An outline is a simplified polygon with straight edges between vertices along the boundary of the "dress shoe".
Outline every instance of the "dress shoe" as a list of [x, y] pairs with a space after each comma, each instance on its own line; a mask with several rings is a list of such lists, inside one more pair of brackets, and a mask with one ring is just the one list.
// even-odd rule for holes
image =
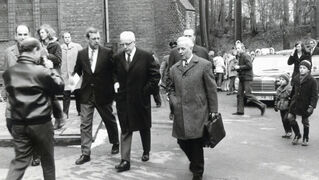
[[267, 107], [265, 104], [261, 107], [260, 111], [261, 109], [261, 116], [263, 116]]
[[125, 160], [121, 160], [121, 163], [115, 166], [115, 169], [117, 169], [117, 172], [121, 172], [126, 171], [130, 169], [130, 162]]
[[39, 166], [40, 164], [40, 159], [38, 158], [34, 159], [33, 159], [31, 163], [31, 166]]
[[119, 152], [119, 144], [113, 144], [111, 152], [111, 154], [118, 154]]
[[90, 161], [90, 156], [86, 155], [81, 155], [79, 159], [77, 159], [75, 163], [76, 165], [80, 165]]
[[301, 135], [296, 135], [298, 136], [295, 136], [292, 142], [292, 145], [298, 145], [299, 144], [299, 140], [301, 137]]
[[141, 158], [142, 162], [143, 160], [144, 162], [149, 160], [149, 153], [143, 153], [142, 157]]
[[56, 130], [61, 129], [65, 124], [65, 118], [63, 117], [64, 118], [56, 119], [55, 118], [55, 122], [53, 127], [55, 131]]
[[289, 138], [293, 135], [291, 134], [293, 133], [289, 132], [284, 135], [282, 135], [282, 138], [291, 139]]
[[202, 175], [194, 174], [192, 180], [202, 180]]
[[301, 145], [304, 146], [308, 146], [309, 144], [308, 139], [304, 139]]
[[242, 112], [234, 112], [236, 113], [232, 113], [232, 115], [244, 115], [244, 113]]

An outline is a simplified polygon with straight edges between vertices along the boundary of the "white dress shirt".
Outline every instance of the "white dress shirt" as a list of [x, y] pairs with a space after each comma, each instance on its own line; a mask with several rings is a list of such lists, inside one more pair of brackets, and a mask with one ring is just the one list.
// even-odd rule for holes
[[[134, 47], [131, 52], [130, 55], [130, 61], [132, 62], [134, 56], [136, 51], [136, 47]], [[125, 53], [125, 58], [127, 62], [128, 59], [128, 55], [129, 54]]]
[[88, 50], [89, 48], [89, 54], [88, 52], [89, 58], [90, 60], [91, 56], [92, 58], [91, 68], [92, 72], [96, 71], [95, 70], [97, 60], [98, 52], [98, 48], [94, 50], [93, 57], [92, 56], [92, 53], [93, 51], [89, 46]]
[[189, 64], [193, 56], [193, 54], [192, 54], [189, 59], [185, 60], [187, 61], [183, 60], [183, 62], [182, 60], [183, 66], [185, 66], [185, 62], [187, 62], [187, 66]]

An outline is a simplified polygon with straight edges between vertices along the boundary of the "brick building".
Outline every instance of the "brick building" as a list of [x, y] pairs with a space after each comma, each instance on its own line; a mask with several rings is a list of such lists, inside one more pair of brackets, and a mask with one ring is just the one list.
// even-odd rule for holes
[[36, 36], [36, 30], [43, 24], [50, 24], [59, 34], [65, 31], [71, 31], [74, 42], [79, 42], [81, 45], [86, 46], [86, 41], [84, 34], [87, 27], [93, 26], [99, 29], [102, 33], [102, 41], [105, 45], [110, 46], [117, 47], [120, 31], [129, 30], [135, 32], [138, 46], [149, 51], [155, 51], [160, 57], [169, 52], [168, 45], [169, 42], [176, 39], [181, 34], [183, 29], [187, 27], [195, 28], [195, 10], [188, 0], [0, 0], [0, 67], [2, 67], [3, 59], [3, 53], [6, 47], [14, 44], [15, 27], [19, 24], [23, 23], [28, 25], [31, 29], [33, 36]]

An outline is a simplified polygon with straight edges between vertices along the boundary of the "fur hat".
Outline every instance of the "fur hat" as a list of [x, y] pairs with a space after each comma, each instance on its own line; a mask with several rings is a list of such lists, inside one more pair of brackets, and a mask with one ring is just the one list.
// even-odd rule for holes
[[285, 74], [281, 74], [280, 77], [281, 78], [285, 79], [287, 83], [289, 83], [290, 75], [287, 73], [283, 73]]
[[310, 64], [312, 63], [307, 60], [304, 60], [300, 62], [300, 67], [302, 65], [307, 67], [309, 71], [310, 69], [311, 71], [311, 67], [312, 65]]

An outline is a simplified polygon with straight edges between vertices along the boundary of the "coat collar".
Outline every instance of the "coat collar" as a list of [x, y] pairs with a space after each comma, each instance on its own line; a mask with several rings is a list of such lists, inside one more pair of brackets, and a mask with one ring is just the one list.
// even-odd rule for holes
[[182, 60], [179, 60], [177, 66], [178, 69], [184, 74], [195, 66], [198, 62], [198, 55], [197, 57], [194, 53], [193, 56], [190, 62], [186, 68], [184, 67], [183, 66]]

